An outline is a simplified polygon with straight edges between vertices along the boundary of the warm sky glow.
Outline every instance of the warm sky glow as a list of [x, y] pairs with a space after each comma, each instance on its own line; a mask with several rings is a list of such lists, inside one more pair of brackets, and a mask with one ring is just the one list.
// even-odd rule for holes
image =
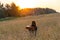
[[8, 3], [14, 2], [19, 6], [22, 8], [30, 8], [39, 7], [46, 8], [46, 7], [50, 8], [55, 9], [55, 10], [60, 12], [60, 0], [0, 0], [1, 2]]

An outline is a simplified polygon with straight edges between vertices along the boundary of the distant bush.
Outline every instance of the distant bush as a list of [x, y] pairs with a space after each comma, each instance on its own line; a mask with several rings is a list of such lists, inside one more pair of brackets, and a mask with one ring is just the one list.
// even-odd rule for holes
[[4, 18], [0, 18], [0, 22], [2, 21], [13, 20], [11, 19], [16, 19], [16, 17], [8, 17]]
[[55, 13], [57, 13], [54, 9], [46, 8], [45, 9], [46, 14]]

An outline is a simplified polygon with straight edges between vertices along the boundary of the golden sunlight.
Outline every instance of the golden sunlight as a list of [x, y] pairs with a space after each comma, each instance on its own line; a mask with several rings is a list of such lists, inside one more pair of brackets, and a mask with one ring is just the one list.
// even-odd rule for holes
[[21, 9], [27, 8], [31, 8], [40, 7], [46, 7], [47, 2], [49, 2], [49, 0], [19, 0], [15, 2], [17, 5], [21, 7]]
[[17, 5], [21, 7], [21, 9], [26, 8], [34, 8], [36, 4], [36, 1], [34, 0], [18, 0], [20, 1], [16, 2]]

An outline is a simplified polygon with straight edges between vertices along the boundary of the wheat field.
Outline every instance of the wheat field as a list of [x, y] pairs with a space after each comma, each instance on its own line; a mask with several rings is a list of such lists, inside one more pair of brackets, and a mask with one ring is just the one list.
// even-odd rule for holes
[[[60, 14], [58, 13], [56, 14], [47, 14], [35, 16], [29, 16], [17, 18], [13, 20], [9, 20], [0, 22], [0, 40], [60, 40]], [[28, 30], [25, 29], [26, 26], [32, 23], [30, 22], [32, 21], [35, 20], [38, 28], [37, 32], [37, 36], [36, 37], [32, 36], [30, 36]]]

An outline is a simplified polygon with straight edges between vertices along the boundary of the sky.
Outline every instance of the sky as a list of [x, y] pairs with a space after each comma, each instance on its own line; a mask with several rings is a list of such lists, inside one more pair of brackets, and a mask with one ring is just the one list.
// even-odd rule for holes
[[38, 7], [47, 8], [51, 8], [59, 12], [60, 12], [60, 0], [0, 0], [0, 2], [5, 3], [3, 4], [9, 3], [10, 5], [11, 2], [15, 2], [16, 4], [17, 5], [21, 7], [22, 8], [31, 8]]

